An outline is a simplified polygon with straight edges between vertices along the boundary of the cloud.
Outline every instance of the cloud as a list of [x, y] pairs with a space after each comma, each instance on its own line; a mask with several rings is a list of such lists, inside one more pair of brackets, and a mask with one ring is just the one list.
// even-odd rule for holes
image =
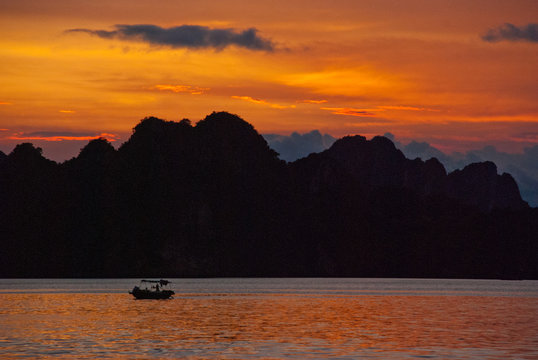
[[209, 88], [205, 88], [187, 85], [176, 85], [162, 84], [158, 84], [160, 85], [155, 85], [154, 89], [162, 91], [169, 91], [177, 93], [188, 93], [192, 95], [200, 95], [209, 90], [211, 90]]
[[301, 103], [314, 104], [319, 104], [326, 103], [329, 101], [327, 100], [299, 100], [301, 101], [297, 101]]
[[263, 136], [271, 148], [279, 153], [280, 159], [290, 162], [300, 158], [306, 157], [308, 154], [321, 152], [329, 148], [336, 140], [335, 138], [328, 134], [322, 134], [317, 130], [310, 131], [312, 132], [302, 134], [295, 132], [289, 136], [273, 134], [263, 134]]
[[538, 143], [538, 132], [524, 132], [526, 133], [521, 133], [511, 136], [510, 139], [517, 142], [523, 142]]
[[297, 106], [293, 105], [283, 105], [272, 103], [270, 103], [265, 100], [249, 97], [251, 96], [231, 96], [231, 98], [242, 100], [250, 102], [257, 104], [269, 106], [273, 108], [279, 109], [283, 109], [294, 108]]
[[486, 34], [481, 37], [484, 41], [490, 42], [507, 41], [521, 41], [538, 42], [538, 23], [531, 23], [524, 26], [519, 27], [509, 23], [505, 23], [504, 25], [488, 30]]
[[0, 105], [12, 105], [12, 103], [3, 101], [0, 101]]
[[424, 111], [435, 112], [439, 112], [440, 110], [433, 109], [420, 107], [409, 106], [405, 106], [395, 105], [396, 106], [390, 105], [386, 105], [388, 106], [378, 106], [379, 109], [384, 110], [396, 110], [415, 111]]
[[361, 117], [371, 117], [376, 116], [376, 114], [372, 112], [379, 110], [377, 109], [361, 109], [342, 107], [323, 107], [320, 109], [330, 111], [334, 114], [341, 115], [345, 115]]
[[115, 134], [106, 133], [102, 133], [97, 135], [84, 133], [68, 132], [59, 132], [42, 131], [34, 132], [26, 133], [22, 132], [16, 133], [6, 138], [12, 140], [21, 140], [25, 141], [30, 140], [57, 141], [88, 141], [100, 138], [104, 138], [111, 142], [117, 140], [119, 136]]
[[274, 45], [271, 40], [261, 37], [257, 34], [258, 30], [254, 28], [250, 28], [242, 31], [236, 31], [235, 29], [225, 28], [220, 29], [197, 25], [184, 25], [167, 28], [149, 24], [137, 24], [135, 25], [115, 25], [113, 31], [86, 29], [82, 28], [66, 30], [66, 33], [74, 33], [78, 32], [85, 33], [107, 39], [116, 39], [132, 41], [140, 41], [158, 46], [168, 46], [174, 48], [189, 48], [193, 49], [204, 48], [212, 48], [220, 50], [232, 45], [252, 50], [274, 51]]
[[360, 109], [345, 107], [323, 107], [320, 109], [330, 111], [334, 114], [341, 115], [345, 115], [363, 117], [370, 117], [377, 116], [376, 113], [379, 112], [383, 112], [388, 110], [407, 111], [421, 111], [437, 112], [441, 110], [438, 110], [427, 108], [411, 106], [391, 105], [386, 105], [382, 106], [376, 106], [375, 108], [365, 109]]

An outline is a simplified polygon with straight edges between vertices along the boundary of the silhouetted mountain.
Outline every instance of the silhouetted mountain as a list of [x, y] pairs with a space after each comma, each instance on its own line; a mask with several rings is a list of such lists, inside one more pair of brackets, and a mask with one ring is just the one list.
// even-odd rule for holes
[[420, 158], [424, 160], [432, 158], [436, 158], [444, 165], [449, 173], [458, 169], [462, 170], [464, 167], [473, 163], [489, 161], [494, 162], [498, 168], [500, 172], [506, 172], [513, 176], [517, 184], [522, 197], [526, 201], [533, 207], [538, 207], [538, 145], [529, 148], [525, 148], [523, 153], [516, 154], [506, 153], [499, 151], [493, 146], [487, 146], [478, 150], [471, 150], [464, 153], [453, 153], [449, 155], [445, 154], [429, 144], [425, 142], [419, 142], [413, 141], [406, 145], [397, 142], [392, 134], [388, 133], [384, 135], [392, 139], [398, 148], [403, 151], [404, 155], [411, 159]]
[[496, 164], [489, 162], [470, 164], [462, 170], [457, 170], [448, 175], [448, 193], [452, 196], [459, 199], [468, 204], [474, 205], [485, 211], [490, 211], [496, 208], [522, 209], [528, 206], [521, 198], [517, 185], [511, 175], [504, 173], [498, 176]]
[[[311, 158], [318, 159], [322, 167], [327, 163], [342, 167], [347, 181], [349, 176], [368, 190], [375, 188], [401, 188], [414, 191], [418, 196], [440, 195], [454, 198], [463, 203], [475, 206], [484, 211], [490, 211], [494, 209], [523, 209], [529, 206], [521, 199], [517, 185], [509, 174], [498, 175], [495, 164], [490, 162], [478, 163], [467, 166], [463, 171], [457, 170], [447, 176], [446, 172], [442, 164], [434, 158], [424, 162], [420, 159], [410, 160], [406, 158], [401, 151], [396, 149], [393, 143], [387, 138], [378, 136], [369, 141], [362, 136], [342, 137], [331, 148]], [[309, 167], [315, 167], [319, 166], [310, 162]], [[324, 179], [312, 179], [319, 183]], [[331, 175], [331, 181], [335, 181]]]
[[[25, 273], [31, 274], [50, 273], [60, 273], [63, 265], [63, 248], [58, 249], [60, 239], [55, 236], [54, 232], [62, 226], [60, 222], [65, 219], [58, 216], [57, 211], [63, 204], [59, 196], [63, 188], [57, 164], [44, 158], [40, 148], [35, 148], [31, 143], [24, 143], [16, 146], [3, 163], [0, 173], [0, 199], [2, 199], [0, 215], [1, 227], [2, 251], [0, 257], [3, 273], [9, 275], [12, 269], [24, 269]], [[56, 257], [59, 261], [54, 263], [49, 260]]]
[[[468, 171], [450, 176], [436, 159], [426, 161], [406, 159], [390, 140], [379, 136], [369, 141], [359, 135], [338, 140], [330, 149], [318, 154], [314, 154], [290, 164], [296, 184], [294, 192], [301, 195], [301, 203], [306, 205], [308, 218], [314, 218], [316, 222], [306, 222], [301, 232], [314, 247], [309, 256], [320, 266], [316, 269], [321, 275], [378, 276], [470, 276], [488, 277], [495, 273], [502, 277], [502, 271], [494, 270], [493, 258], [503, 256], [490, 248], [504, 248], [516, 238], [503, 231], [504, 237], [492, 235], [491, 228], [496, 228], [500, 223], [489, 222], [503, 212], [514, 222], [509, 227], [521, 225], [518, 213], [530, 211], [512, 187], [508, 175], [498, 176], [495, 171], [487, 176]], [[518, 239], [529, 247], [536, 248], [536, 240], [530, 240], [537, 227], [531, 224], [532, 230]], [[485, 190], [469, 195], [457, 179], [476, 187], [487, 186]], [[536, 268], [531, 262], [526, 261], [522, 268]], [[478, 169], [491, 166], [487, 163], [474, 165]], [[495, 212], [486, 213], [495, 207]]]
[[337, 141], [327, 150], [290, 163], [283, 162], [249, 123], [230, 113], [213, 113], [193, 126], [189, 120], [174, 122], [147, 117], [135, 127], [129, 140], [116, 150], [104, 139], [91, 140], [74, 159], [58, 164], [42, 157], [40, 149], [28, 144], [20, 144], [8, 156], [0, 157], [0, 277], [40, 277], [49, 276], [77, 277], [176, 276], [381, 276], [538, 278], [538, 212], [524, 203], [510, 174], [499, 175], [493, 163], [474, 164], [448, 175], [439, 160], [408, 160], [386, 137], [376, 137], [369, 141], [360, 136], [346, 137]]

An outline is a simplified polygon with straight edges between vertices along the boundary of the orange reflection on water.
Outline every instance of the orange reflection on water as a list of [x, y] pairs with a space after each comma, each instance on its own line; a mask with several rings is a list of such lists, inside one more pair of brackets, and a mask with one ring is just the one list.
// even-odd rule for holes
[[126, 294], [56, 294], [0, 294], [0, 358], [8, 358], [16, 356], [82, 358], [118, 357], [215, 359], [228, 358], [238, 359], [317, 358], [337, 357], [350, 359], [363, 357], [394, 358], [425, 356], [436, 358], [453, 357], [463, 359], [479, 358], [500, 359], [510, 358], [533, 359], [538, 355], [538, 309], [535, 298], [463, 296], [372, 296], [231, 294], [225, 295], [182, 295], [167, 301], [136, 301]]

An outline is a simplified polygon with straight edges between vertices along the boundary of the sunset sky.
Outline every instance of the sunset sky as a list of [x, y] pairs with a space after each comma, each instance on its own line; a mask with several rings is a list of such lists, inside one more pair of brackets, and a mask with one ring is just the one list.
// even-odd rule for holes
[[0, 0], [0, 150], [8, 154], [18, 142], [31, 142], [43, 148], [45, 156], [59, 161], [75, 156], [89, 139], [103, 135], [117, 145], [129, 137], [134, 126], [147, 115], [170, 120], [189, 118], [195, 123], [213, 111], [226, 111], [237, 114], [250, 123], [261, 133], [307, 132], [316, 129], [337, 137], [352, 134], [371, 136], [391, 132], [402, 142], [413, 140], [426, 141], [444, 151], [463, 151], [491, 144], [504, 151], [519, 152], [524, 148], [538, 144], [538, 1], [421, 1], [417, 0], [373, 1], [171, 1], [148, 1]]

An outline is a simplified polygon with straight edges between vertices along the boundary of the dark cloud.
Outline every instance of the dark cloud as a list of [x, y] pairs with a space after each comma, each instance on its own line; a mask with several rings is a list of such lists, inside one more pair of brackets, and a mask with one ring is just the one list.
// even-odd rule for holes
[[264, 138], [272, 149], [279, 153], [279, 157], [283, 160], [290, 162], [300, 158], [306, 157], [308, 154], [321, 152], [329, 148], [336, 140], [335, 138], [327, 134], [321, 134], [318, 130], [314, 130], [308, 133], [302, 134], [295, 132], [289, 136], [272, 134], [263, 134]]
[[444, 164], [445, 168], [450, 171], [454, 170], [455, 168], [450, 168], [446, 165], [450, 163], [450, 158], [442, 152], [429, 144], [425, 142], [418, 142], [413, 140], [409, 144], [405, 145], [397, 141], [392, 133], [385, 133], [383, 136], [391, 140], [395, 145], [399, 149], [403, 152], [406, 157], [410, 159], [421, 158], [425, 160], [432, 158], [437, 158], [440, 162]]
[[532, 23], [519, 27], [509, 23], [505, 23], [504, 25], [491, 29], [484, 35], [482, 37], [483, 40], [488, 42], [509, 41], [521, 41], [538, 42], [538, 24]]
[[518, 141], [530, 141], [534, 142], [538, 141], [538, 132], [523, 132], [525, 133], [520, 133], [513, 136], [513, 138], [517, 140]]
[[109, 31], [104, 30], [80, 29], [71, 29], [65, 32], [70, 33], [79, 32], [86, 33], [106, 39], [117, 39], [133, 41], [140, 41], [159, 46], [167, 46], [175, 48], [208, 48], [221, 49], [233, 45], [253, 50], [274, 51], [274, 45], [272, 41], [259, 36], [256, 28], [251, 28], [241, 31], [237, 31], [234, 29], [212, 29], [208, 27], [196, 25], [185, 25], [168, 28], [163, 28], [157, 25], [145, 24], [138, 24], [136, 25], [115, 25], [115, 30]]

